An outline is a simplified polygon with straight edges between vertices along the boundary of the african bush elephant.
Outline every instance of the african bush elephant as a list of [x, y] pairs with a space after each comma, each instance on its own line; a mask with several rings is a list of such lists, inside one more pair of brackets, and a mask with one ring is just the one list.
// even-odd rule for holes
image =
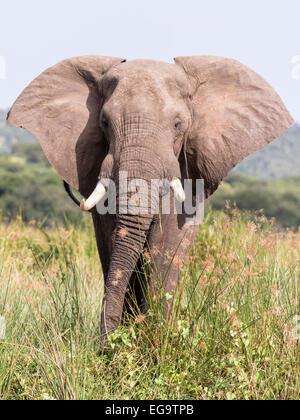
[[94, 206], [104, 200], [107, 189], [101, 179], [113, 179], [118, 186], [120, 172], [127, 172], [128, 180], [143, 179], [148, 186], [153, 179], [168, 179], [172, 188], [172, 196], [184, 202], [183, 179], [193, 179], [193, 194], [195, 194], [195, 180], [204, 179], [205, 204], [228, 173], [249, 154], [262, 148], [285, 132], [292, 125], [293, 120], [279, 97], [270, 85], [254, 72], [235, 60], [210, 56], [178, 57], [173, 64], [149, 60], [135, 60], [127, 62], [123, 59], [99, 56], [84, 56], [66, 60], [45, 71], [27, 87], [13, 105], [8, 117], [8, 124], [25, 128], [38, 138], [49, 161], [65, 181], [80, 192], [87, 200], [82, 202], [82, 209], [91, 211], [104, 275], [105, 287], [101, 327], [102, 341], [120, 324], [127, 288], [134, 288], [139, 305], [143, 304], [141, 286], [137, 284], [136, 268], [141, 266], [140, 254], [146, 248], [148, 257], [147, 276], [151, 291], [155, 294], [159, 276], [165, 292], [170, 294], [176, 287], [179, 271], [195, 238], [197, 227], [187, 222], [187, 213], [177, 214], [174, 208], [167, 214], [154, 214], [149, 211], [138, 214], [120, 211], [118, 191], [116, 196], [117, 214], [100, 214]]

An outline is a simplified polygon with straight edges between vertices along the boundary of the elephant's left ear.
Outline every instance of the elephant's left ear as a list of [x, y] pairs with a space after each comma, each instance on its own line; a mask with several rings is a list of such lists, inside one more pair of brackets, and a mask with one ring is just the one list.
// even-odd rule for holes
[[14, 104], [8, 115], [8, 125], [25, 128], [29, 131], [39, 140], [47, 158], [64, 180], [86, 196], [90, 195], [96, 185], [101, 165], [106, 155], [106, 144], [99, 126], [99, 119], [103, 99], [99, 87], [99, 83], [104, 74], [113, 66], [125, 61], [120, 58], [97, 56], [83, 56], [68, 59], [61, 62], [48, 69], [35, 79], [21, 94]]
[[190, 92], [190, 104], [193, 120], [192, 126], [188, 136], [186, 147], [189, 175], [194, 179], [204, 179], [206, 196], [210, 196], [218, 187], [223, 178], [227, 176], [231, 169], [250, 154], [264, 147], [273, 140], [283, 134], [294, 122], [280, 98], [271, 86], [257, 74], [245, 66], [235, 60], [209, 56], [196, 56], [192, 57], [180, 57], [175, 59], [175, 63], [183, 68], [188, 77]]

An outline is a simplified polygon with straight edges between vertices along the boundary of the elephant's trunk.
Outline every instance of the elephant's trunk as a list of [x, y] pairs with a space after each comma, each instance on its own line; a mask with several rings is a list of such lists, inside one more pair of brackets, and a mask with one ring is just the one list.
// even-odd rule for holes
[[[159, 183], [151, 183], [152, 180], [160, 180], [165, 178], [172, 182], [171, 186], [177, 194], [180, 201], [184, 200], [184, 195], [180, 180], [180, 167], [173, 150], [168, 147], [163, 148], [158, 145], [164, 144], [161, 131], [156, 123], [149, 118], [144, 118], [135, 115], [131, 115], [122, 120], [119, 124], [112, 124], [113, 133], [111, 141], [111, 150], [102, 165], [100, 179], [111, 178], [115, 181], [117, 195], [116, 199], [117, 207], [116, 223], [109, 269], [105, 281], [105, 294], [103, 303], [102, 322], [102, 341], [119, 325], [122, 315], [126, 291], [131, 277], [147, 239], [154, 216], [153, 208], [157, 211], [159, 202]], [[120, 183], [125, 173], [126, 179], [125, 183], [128, 188], [128, 192], [121, 192]], [[131, 212], [131, 204], [135, 204], [135, 212]], [[124, 197], [128, 208], [124, 210]], [[97, 190], [93, 198], [97, 197]]]
[[149, 230], [152, 221], [152, 217], [144, 216], [139, 218], [136, 216], [123, 216], [118, 219], [116, 237], [114, 243], [110, 266], [107, 278], [105, 282], [105, 294], [103, 302], [102, 323], [102, 339], [105, 340], [109, 334], [119, 325], [122, 315], [126, 291], [132, 274], [134, 270], [147, 238], [147, 234]]
[[[113, 248], [109, 270], [105, 283], [105, 295], [103, 304], [102, 321], [102, 326], [103, 340], [105, 340], [111, 331], [117, 327], [121, 319], [123, 309], [125, 294], [131, 277], [146, 241], [154, 215], [151, 210], [154, 208], [154, 201], [159, 199], [158, 194], [151, 196], [151, 179], [161, 179], [163, 176], [163, 166], [158, 162], [157, 158], [153, 159], [149, 150], [142, 149], [138, 150], [136, 147], [123, 149], [121, 159], [117, 169], [113, 175], [116, 181], [117, 187], [117, 196], [118, 210]], [[121, 182], [118, 175], [126, 173], [128, 192], [124, 192], [122, 197], [119, 183]], [[137, 191], [130, 191], [130, 184], [138, 186]], [[132, 194], [138, 193], [141, 200], [137, 199], [137, 204]], [[128, 206], [128, 211], [124, 211], [123, 205], [126, 201]], [[130, 208], [131, 204], [136, 204], [136, 208]], [[147, 208], [144, 206], [147, 201]]]

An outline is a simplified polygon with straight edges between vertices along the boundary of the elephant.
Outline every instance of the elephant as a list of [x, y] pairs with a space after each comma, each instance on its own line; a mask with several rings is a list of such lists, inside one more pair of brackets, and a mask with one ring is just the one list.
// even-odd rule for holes
[[[191, 179], [193, 200], [196, 195], [195, 180], [204, 181], [203, 202], [205, 207], [222, 181], [236, 165], [250, 154], [266, 146], [286, 131], [294, 122], [279, 96], [263, 78], [243, 64], [233, 59], [211, 56], [191, 56], [175, 58], [173, 63], [141, 59], [129, 61], [119, 58], [92, 55], [67, 59], [42, 72], [19, 96], [9, 112], [7, 120], [8, 125], [25, 128], [38, 139], [47, 158], [66, 184], [78, 190], [84, 198], [81, 204], [82, 210], [91, 212], [104, 280], [104, 293], [101, 320], [101, 342], [104, 343], [121, 322], [126, 308], [128, 288], [134, 295], [138, 306], [144, 314], [147, 310], [139, 273], [143, 265], [147, 273], [143, 280], [154, 296], [160, 286], [164, 294], [172, 296], [177, 286], [179, 273], [188, 256], [198, 229], [196, 224], [189, 223], [190, 218], [186, 211], [176, 212], [174, 208], [167, 214], [152, 214], [150, 210], [134, 214], [120, 210], [121, 194], [116, 192], [116, 214], [98, 214], [97, 205], [107, 199], [108, 187], [103, 184], [103, 179], [113, 180], [116, 185], [120, 185], [120, 173], [126, 172], [129, 180], [142, 179], [148, 187], [153, 179], [168, 179], [174, 201], [181, 203], [186, 199], [183, 183], [185, 179]], [[166, 318], [172, 302], [166, 298], [165, 305]], [[147, 194], [147, 188], [141, 188], [141, 194]], [[147, 257], [146, 264], [142, 258], [143, 252]], [[163, 194], [160, 189], [159, 202]]]

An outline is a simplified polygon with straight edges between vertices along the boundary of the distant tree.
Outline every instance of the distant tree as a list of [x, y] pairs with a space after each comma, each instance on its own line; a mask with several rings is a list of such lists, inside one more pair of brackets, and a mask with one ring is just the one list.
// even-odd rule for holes
[[69, 198], [65, 192], [61, 180], [53, 169], [38, 163], [28, 163], [24, 158], [6, 155], [0, 155], [0, 211], [2, 218], [9, 221], [15, 219], [21, 210], [24, 222], [29, 222], [33, 220], [41, 221], [45, 220], [45, 225], [49, 225], [54, 222], [62, 223], [66, 218], [80, 221], [82, 218], [82, 214], [76, 206]]
[[239, 174], [232, 174], [223, 182], [218, 191], [214, 194], [211, 202], [214, 209], [221, 210], [225, 210], [225, 205], [226, 201], [230, 201], [233, 206], [234, 202], [239, 209], [244, 210], [257, 211], [263, 209], [264, 215], [270, 218], [275, 217], [278, 223], [283, 227], [293, 227], [298, 228], [300, 225], [300, 177], [294, 177], [276, 181], [262, 181]]
[[17, 143], [12, 146], [12, 154], [21, 157], [25, 158], [28, 163], [35, 163], [39, 164], [43, 166], [50, 166], [43, 152], [39, 143], [30, 144], [22, 143]]

